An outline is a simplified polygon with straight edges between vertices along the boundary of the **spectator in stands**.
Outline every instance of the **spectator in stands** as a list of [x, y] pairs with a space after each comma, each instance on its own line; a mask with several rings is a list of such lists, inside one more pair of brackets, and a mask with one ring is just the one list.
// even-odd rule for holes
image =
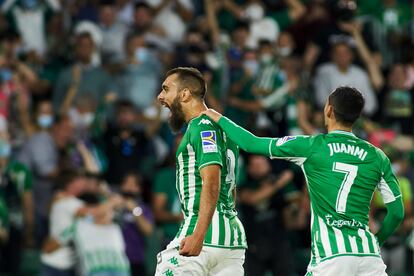
[[106, 217], [111, 213], [113, 209], [121, 204], [121, 198], [116, 196], [110, 198], [107, 202], [96, 204], [92, 207], [87, 205], [86, 203], [79, 199], [85, 192], [91, 194], [98, 196], [91, 191], [87, 190], [88, 186], [87, 180], [84, 175], [76, 171], [68, 170], [60, 173], [58, 182], [59, 188], [54, 197], [51, 209], [50, 218], [50, 236], [43, 245], [42, 263], [43, 264], [41, 276], [69, 275], [76, 275], [75, 270], [76, 255], [73, 249], [75, 221], [78, 218], [86, 217], [88, 220], [95, 221], [101, 220]]
[[388, 76], [387, 84], [384, 97], [384, 113], [387, 124], [388, 122], [393, 127], [397, 128], [401, 134], [410, 135], [414, 134], [414, 112], [413, 108], [414, 104], [414, 91], [408, 89], [406, 85], [407, 75], [402, 64], [396, 64], [392, 66]]
[[101, 1], [99, 11], [99, 23], [100, 29], [102, 33], [102, 38], [101, 51], [102, 55], [112, 56], [112, 57], [120, 59], [123, 57], [124, 49], [124, 43], [126, 35], [128, 30], [128, 26], [121, 22], [118, 22], [116, 17], [117, 13], [115, 4], [115, 0], [108, 0], [104, 1]]
[[156, 11], [148, 4], [144, 1], [140, 1], [135, 4], [134, 9], [134, 19], [131, 28], [134, 32], [144, 33], [145, 41], [147, 42], [165, 49], [166, 48], [171, 49], [172, 45], [168, 42], [166, 38], [167, 34], [164, 28], [154, 21], [154, 16], [156, 15]]
[[[18, 273], [20, 265], [21, 255], [23, 247], [34, 246], [33, 228], [34, 224], [33, 213], [32, 184], [32, 175], [26, 166], [17, 161], [12, 155], [12, 147], [9, 138], [6, 121], [4, 117], [0, 116], [0, 202], [1, 207], [0, 213], [2, 213], [0, 220], [4, 221], [0, 227], [4, 227], [3, 231], [7, 231], [8, 240], [0, 246], [0, 273], [10, 273], [15, 276]], [[2, 216], [7, 215], [7, 220]], [[3, 213], [7, 210], [6, 214]]]
[[142, 169], [142, 173], [151, 174], [151, 167], [144, 169], [142, 168], [151, 163], [151, 156], [153, 152], [152, 144], [144, 131], [136, 127], [136, 110], [133, 104], [128, 101], [118, 101], [116, 109], [116, 118], [114, 123], [108, 125], [107, 129], [103, 135], [103, 145], [105, 145], [105, 153], [108, 159], [108, 169], [106, 173], [106, 180], [112, 185], [119, 185], [125, 175], [129, 172], [139, 173]]
[[61, 73], [57, 81], [53, 95], [53, 99], [54, 109], [61, 114], [67, 109], [72, 106], [73, 101], [80, 97], [88, 96], [93, 98], [96, 102], [100, 102], [109, 91], [112, 91], [111, 80], [108, 74], [101, 68], [92, 64], [92, 57], [95, 45], [90, 33], [81, 33], [76, 36], [75, 45], [76, 58], [75, 62]]
[[126, 247], [125, 250], [130, 263], [131, 273], [132, 276], [146, 275], [147, 269], [145, 263], [145, 251], [146, 247], [145, 238], [153, 233], [153, 216], [150, 208], [143, 202], [142, 195], [142, 177], [134, 172], [125, 176], [120, 187], [120, 192], [124, 200], [125, 206], [121, 215], [121, 226]]
[[21, 1], [11, 0], [3, 3], [1, 11], [9, 13], [9, 18], [13, 21], [13, 25], [20, 34], [22, 38], [24, 47], [27, 51], [34, 51], [41, 55], [46, 54], [46, 27], [47, 17], [50, 12], [56, 12], [60, 10], [60, 2], [56, 0], [39, 1], [37, 0], [30, 1], [26, 0]]
[[29, 138], [22, 148], [19, 153], [18, 159], [30, 169], [34, 176], [33, 183], [33, 191], [35, 222], [35, 228], [36, 240], [40, 245], [47, 234], [48, 228], [49, 206], [51, 202], [54, 185], [54, 178], [59, 175], [60, 167], [62, 160], [61, 152], [68, 146], [73, 134], [73, 125], [68, 117], [58, 117], [50, 130], [38, 133]]
[[155, 15], [154, 22], [158, 25], [165, 30], [166, 36], [169, 41], [175, 44], [180, 42], [183, 40], [186, 30], [186, 25], [192, 20], [194, 7], [193, 1], [189, 0], [145, 0], [153, 8]]
[[125, 41], [125, 55], [124, 70], [116, 78], [119, 88], [119, 98], [122, 99], [131, 101], [141, 112], [152, 105], [159, 88], [159, 83], [162, 70], [162, 66], [157, 58], [156, 53], [147, 46], [143, 33], [139, 33], [133, 32], [128, 35]]
[[378, 106], [376, 94], [372, 87], [368, 74], [361, 68], [353, 64], [353, 54], [351, 46], [347, 43], [341, 42], [336, 44], [332, 48], [332, 61], [328, 63], [323, 64], [317, 68], [314, 83], [316, 102], [319, 109], [323, 108], [323, 104], [330, 92], [334, 90], [337, 87], [343, 85], [347, 85], [355, 87], [363, 94], [366, 100], [366, 103], [363, 110], [366, 115], [371, 116], [377, 111]]
[[[405, 265], [407, 261], [406, 258], [409, 258], [409, 254], [406, 255], [407, 248], [404, 241], [414, 227], [412, 198], [413, 194], [410, 181], [406, 176], [409, 168], [408, 158], [405, 154], [389, 147], [385, 144], [384, 148], [392, 163], [393, 172], [394, 172], [398, 180], [404, 205], [405, 217], [399, 228], [387, 241], [381, 249], [381, 254], [387, 267], [387, 272], [391, 275], [403, 275], [406, 268]], [[375, 232], [380, 226], [386, 213], [384, 202], [378, 191], [375, 192], [371, 206], [371, 216], [372, 226]]]
[[158, 170], [154, 178], [153, 195], [153, 208], [155, 219], [162, 229], [162, 233], [163, 235], [161, 243], [161, 247], [166, 246], [169, 242], [173, 240], [179, 228], [180, 224], [183, 219], [183, 215], [181, 211], [180, 202], [176, 189], [175, 180], [176, 182], [175, 161], [175, 148], [178, 147], [181, 137], [175, 139], [175, 146], [167, 158], [165, 166], [164, 166]]
[[275, 275], [293, 275], [293, 260], [290, 246], [285, 229], [283, 219], [284, 208], [287, 207], [287, 200], [285, 194], [284, 188], [293, 178], [293, 173], [289, 170], [283, 171], [280, 175], [276, 176], [272, 175], [271, 167], [269, 161], [262, 156], [255, 156], [253, 155], [248, 157], [247, 174], [247, 179], [241, 184], [239, 194], [240, 204], [240, 208], [245, 226], [246, 236], [249, 247], [246, 253], [246, 275], [264, 275], [268, 269]]

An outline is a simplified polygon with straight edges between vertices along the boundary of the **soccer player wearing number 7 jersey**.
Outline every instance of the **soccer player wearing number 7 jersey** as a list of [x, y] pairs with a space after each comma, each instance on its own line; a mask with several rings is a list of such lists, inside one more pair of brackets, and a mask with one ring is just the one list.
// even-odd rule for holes
[[[311, 227], [312, 247], [311, 258], [307, 275], [332, 275], [336, 276], [369, 275], [377, 276], [386, 275], [386, 267], [381, 258], [379, 248], [396, 229], [404, 218], [404, 212], [399, 185], [390, 165], [390, 161], [382, 151], [352, 134], [352, 126], [359, 117], [364, 105], [364, 99], [359, 91], [350, 87], [338, 87], [329, 97], [324, 108], [325, 122], [328, 133], [314, 136], [289, 136], [282, 138], [260, 138], [243, 129], [213, 110], [203, 112], [220, 125], [230, 139], [237, 143], [241, 149], [249, 152], [292, 161], [301, 167], [306, 178], [311, 204]], [[368, 226], [370, 202], [376, 188], [380, 191], [387, 208], [387, 213], [381, 229], [374, 235]]]
[[245, 232], [235, 210], [235, 185], [236, 167], [238, 156], [238, 146], [228, 139], [219, 126], [200, 112], [207, 110], [204, 100], [206, 86], [203, 77], [197, 69], [179, 67], [168, 72], [157, 100], [170, 109], [170, 127], [177, 133], [187, 123], [187, 129], [176, 152], [176, 186], [179, 196], [184, 219], [174, 240], [157, 256], [158, 260], [156, 271], [156, 275], [226, 275], [240, 276], [244, 274], [243, 266], [246, 244]]

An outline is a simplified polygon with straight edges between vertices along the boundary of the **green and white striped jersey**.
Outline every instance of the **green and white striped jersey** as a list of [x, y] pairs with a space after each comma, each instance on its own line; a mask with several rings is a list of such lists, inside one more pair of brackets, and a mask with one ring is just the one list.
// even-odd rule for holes
[[176, 186], [180, 199], [182, 211], [184, 215], [184, 220], [175, 238], [168, 247], [176, 247], [184, 237], [192, 234], [196, 226], [200, 207], [200, 197], [203, 184], [200, 174], [200, 170], [206, 166], [216, 164], [221, 166], [221, 174], [220, 193], [215, 211], [204, 241], [204, 245], [208, 246], [228, 248], [247, 248], [244, 229], [238, 217], [235, 208], [235, 202], [234, 195], [237, 164], [239, 154], [237, 145], [227, 138], [218, 125], [212, 121], [207, 116], [203, 115], [191, 120], [179, 146], [176, 153]]
[[378, 243], [376, 238], [370, 231], [368, 225], [370, 203], [375, 189], [379, 190], [386, 204], [401, 196], [399, 185], [397, 180], [391, 169], [390, 161], [381, 150], [348, 132], [334, 131], [327, 134], [322, 134], [315, 136], [289, 136], [271, 140], [269, 147], [269, 155], [274, 158], [282, 158], [292, 161], [301, 167], [305, 175], [308, 187], [311, 205], [311, 220], [312, 252], [311, 265], [315, 265], [327, 259], [345, 255], [360, 255], [380, 256]]

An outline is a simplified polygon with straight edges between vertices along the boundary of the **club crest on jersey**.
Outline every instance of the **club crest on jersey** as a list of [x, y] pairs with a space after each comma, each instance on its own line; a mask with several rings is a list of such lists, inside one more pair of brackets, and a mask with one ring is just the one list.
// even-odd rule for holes
[[216, 132], [211, 130], [212, 131], [203, 131], [201, 132], [202, 144], [202, 149], [204, 153], [218, 152], [216, 136]]
[[280, 146], [289, 141], [297, 139], [296, 138], [296, 136], [286, 136], [282, 138], [279, 138], [276, 143], [276, 146]]

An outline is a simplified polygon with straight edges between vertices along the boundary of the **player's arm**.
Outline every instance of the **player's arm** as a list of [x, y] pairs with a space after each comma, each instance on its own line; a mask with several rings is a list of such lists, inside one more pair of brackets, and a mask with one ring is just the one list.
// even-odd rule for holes
[[220, 173], [221, 167], [218, 165], [210, 165], [201, 169], [200, 173], [203, 183], [200, 199], [200, 207], [199, 215], [196, 227], [192, 235], [189, 236], [184, 239], [181, 244], [179, 254], [186, 256], [197, 256], [200, 254], [203, 244], [204, 239], [212, 219], [216, 206], [218, 199], [220, 187]]
[[398, 182], [395, 176], [392, 171], [390, 162], [388, 158], [384, 156], [383, 167], [383, 175], [379, 184], [378, 185], [378, 189], [381, 194], [387, 210], [387, 214], [385, 217], [381, 227], [376, 234], [376, 236], [380, 245], [383, 245], [386, 240], [395, 232], [403, 220], [404, 218], [404, 208], [401, 193]]
[[211, 222], [215, 210], [219, 195], [220, 188], [222, 160], [223, 160], [221, 147], [225, 145], [218, 126], [214, 125], [208, 120], [203, 123], [194, 127], [191, 131], [190, 141], [191, 145], [194, 150], [202, 182], [202, 186], [200, 198], [199, 211], [197, 223], [193, 234], [183, 239], [180, 246], [179, 254], [186, 256], [197, 256], [200, 254], [205, 236]]
[[313, 138], [308, 136], [291, 136], [279, 138], [272, 138], [258, 137], [245, 129], [239, 126], [229, 119], [213, 110], [209, 109], [203, 113], [216, 122], [217, 122], [230, 139], [240, 146], [240, 148], [247, 152], [257, 154], [268, 156], [272, 158], [280, 158], [289, 160], [298, 163], [302, 162], [309, 156], [311, 147], [313, 142]]

